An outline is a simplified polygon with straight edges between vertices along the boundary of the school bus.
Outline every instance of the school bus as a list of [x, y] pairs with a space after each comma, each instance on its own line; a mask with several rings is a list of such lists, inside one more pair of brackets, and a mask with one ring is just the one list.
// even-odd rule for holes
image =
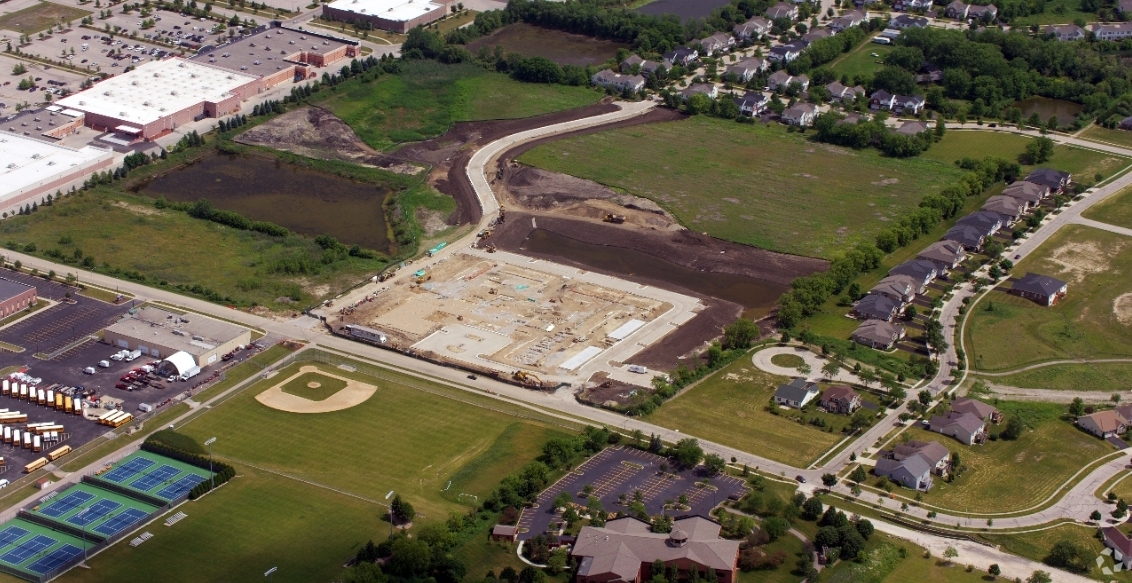
[[25, 465], [25, 473], [31, 473], [47, 465], [48, 461], [47, 457], [41, 457]]
[[[71, 446], [67, 445], [64, 445], [49, 453], [47, 457], [50, 461], [54, 461], [67, 454], [71, 452], [72, 450]], [[0, 458], [0, 464], [2, 464], [2, 458]]]

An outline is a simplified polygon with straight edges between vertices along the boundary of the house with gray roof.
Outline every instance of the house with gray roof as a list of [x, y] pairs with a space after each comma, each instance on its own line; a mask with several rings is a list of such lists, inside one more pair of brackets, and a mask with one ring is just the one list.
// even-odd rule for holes
[[906, 335], [906, 331], [903, 326], [882, 320], [873, 319], [865, 321], [857, 327], [851, 335], [851, 339], [859, 344], [880, 350], [889, 350]]
[[929, 422], [929, 430], [949, 436], [967, 445], [984, 442], [986, 435], [986, 423], [975, 414], [952, 411], [945, 415], [934, 415]]
[[1054, 36], [1059, 42], [1069, 42], [1087, 39], [1087, 34], [1085, 30], [1076, 24], [1065, 24], [1063, 25], [1051, 25], [1046, 27], [1045, 33]]
[[870, 109], [879, 110], [891, 110], [894, 106], [896, 96], [882, 89], [881, 89], [874, 92], [870, 97]]
[[611, 520], [603, 527], [584, 526], [579, 533], [570, 554], [577, 565], [576, 581], [580, 583], [601, 582], [639, 582], [651, 580], [656, 574], [652, 572], [653, 564], [658, 561], [666, 565], [677, 566], [682, 573], [695, 569], [701, 572], [712, 570], [720, 583], [734, 583], [737, 569], [740, 541], [720, 539], [721, 524], [698, 515], [675, 520], [671, 533], [652, 533], [648, 524], [635, 518], [627, 517]]
[[1012, 225], [1020, 219], [1028, 208], [1028, 203], [1012, 197], [1000, 195], [996, 195], [989, 198], [980, 209], [998, 214], [1003, 226], [1007, 226]]
[[915, 455], [899, 460], [888, 458], [877, 459], [874, 468], [874, 473], [878, 476], [887, 478], [907, 488], [922, 491], [929, 491], [933, 485], [932, 472], [933, 467], [925, 457], [920, 455]]
[[935, 264], [939, 273], [945, 273], [950, 270], [958, 267], [966, 258], [966, 251], [962, 244], [951, 241], [939, 241], [927, 247], [917, 255], [917, 259], [922, 259], [930, 261]]
[[696, 83], [683, 90], [681, 94], [685, 102], [686, 101], [696, 94], [702, 94], [712, 99], [716, 98], [718, 94], [718, 89], [714, 84], [706, 83]]
[[759, 38], [770, 31], [772, 24], [769, 20], [761, 17], [755, 17], [744, 23], [735, 25], [733, 29], [733, 33], [735, 37], [742, 41], [748, 41]]
[[784, 110], [781, 115], [781, 121], [789, 125], [800, 126], [808, 126], [812, 124], [817, 114], [818, 110], [817, 105], [806, 103], [799, 103]]
[[927, 27], [929, 22], [927, 18], [914, 16], [906, 14], [901, 14], [891, 20], [888, 26], [893, 29], [902, 30], [908, 28], [922, 28]]
[[674, 50], [664, 54], [663, 57], [666, 61], [683, 66], [686, 66], [694, 62], [699, 60], [699, 51], [693, 48], [685, 47], [677, 47]]
[[924, 442], [924, 441], [911, 440], [897, 445], [891, 450], [881, 453], [881, 457], [888, 457], [900, 461], [920, 454], [931, 465], [936, 475], [943, 475], [947, 470], [951, 455], [949, 450], [937, 441]]
[[780, 18], [786, 18], [792, 20], [796, 20], [799, 15], [799, 10], [797, 6], [784, 2], [780, 2], [770, 7], [764, 12], [771, 21]]
[[954, 0], [948, 4], [944, 12], [947, 17], [959, 20], [967, 20], [970, 5], [958, 0]]
[[919, 121], [906, 121], [896, 131], [897, 134], [908, 135], [915, 135], [932, 130], [927, 123]]
[[741, 114], [751, 116], [756, 116], [761, 114], [766, 108], [770, 98], [761, 92], [754, 92], [748, 91], [741, 97], [735, 98], [735, 102], [738, 106]]
[[953, 241], [962, 244], [965, 249], [971, 252], [975, 252], [982, 248], [986, 238], [977, 228], [969, 226], [957, 225], [947, 231], [943, 237], [944, 241]]
[[705, 56], [711, 56], [719, 52], [726, 51], [735, 46], [735, 38], [727, 33], [718, 32], [698, 41]]
[[961, 397], [954, 400], [951, 405], [951, 410], [960, 413], [970, 413], [989, 423], [996, 424], [1002, 421], [1003, 415], [994, 406], [979, 400], [965, 397]]
[[725, 74], [733, 75], [738, 82], [744, 84], [748, 82], [758, 73], [766, 69], [767, 65], [765, 60], [758, 58], [751, 58], [742, 60], [735, 64], [730, 66], [725, 70]]
[[800, 40], [772, 47], [769, 52], [767, 58], [772, 61], [786, 63], [790, 63], [798, 58], [808, 45], [807, 42]]
[[924, 96], [920, 95], [914, 95], [910, 96], [902, 95], [894, 95], [892, 108], [894, 112], [898, 114], [919, 115], [926, 103]]
[[1048, 186], [1051, 194], [1058, 194], [1062, 192], [1072, 184], [1072, 175], [1067, 172], [1063, 172], [1047, 168], [1040, 168], [1032, 171], [1025, 177], [1025, 181], [1041, 184]]
[[1051, 306], [1067, 294], [1067, 283], [1052, 277], [1033, 273], [1028, 273], [1014, 283], [1010, 293], [1029, 299], [1041, 305]]
[[1098, 40], [1118, 41], [1127, 38], [1132, 37], [1132, 23], [1120, 22], [1107, 24], [1101, 23], [1096, 23], [1092, 25], [1092, 31]]
[[624, 75], [616, 73], [609, 69], [605, 69], [595, 74], [591, 80], [594, 85], [605, 88], [611, 88], [617, 91], [624, 91], [627, 89], [635, 93], [639, 92], [645, 87], [645, 79], [639, 75]]
[[1002, 195], [1011, 197], [1026, 201], [1032, 206], [1037, 206], [1044, 199], [1049, 196], [1051, 190], [1047, 185], [1026, 181], [1014, 181], [1003, 190]]
[[620, 72], [628, 74], [632, 72], [633, 67], [640, 67], [646, 60], [635, 54], [628, 57], [620, 63]]
[[931, 261], [920, 259], [913, 259], [904, 262], [890, 269], [889, 275], [907, 275], [916, 279], [921, 282], [921, 288], [925, 287], [932, 281], [940, 275], [938, 267]]
[[818, 40], [832, 36], [834, 36], [835, 32], [829, 29], [819, 28], [812, 28], [805, 34], [801, 36], [801, 40], [811, 43]]
[[789, 382], [779, 386], [774, 395], [773, 399], [777, 404], [800, 409], [818, 396], [819, 391], [818, 384], [807, 380], [801, 377], [796, 377]]
[[879, 294], [869, 294], [859, 300], [853, 307], [850, 313], [854, 317], [864, 320], [874, 319], [890, 321], [903, 311], [905, 303], [887, 296]]
[[810, 79], [806, 75], [792, 76], [784, 70], [779, 70], [768, 77], [768, 89], [772, 91], [784, 90], [793, 84], [797, 83], [801, 91], [807, 91]]
[[997, 16], [998, 9], [994, 4], [982, 5], [973, 4], [968, 7], [967, 18], [982, 21], [993, 21]]
[[877, 294], [886, 296], [895, 301], [902, 303], [908, 303], [912, 301], [917, 293], [922, 293], [925, 287], [922, 282], [913, 277], [905, 275], [890, 275], [881, 280], [879, 283], [869, 290], [869, 294]]
[[830, 29], [840, 32], [851, 27], [859, 25], [866, 20], [865, 14], [856, 10], [848, 12], [841, 16], [834, 19], [829, 25]]
[[961, 218], [956, 223], [956, 225], [969, 226], [978, 229], [980, 233], [987, 237], [993, 236], [1002, 226], [1002, 219], [998, 214], [987, 211], [977, 211]]
[[852, 87], [844, 85], [837, 81], [825, 85], [826, 89], [830, 92], [832, 101], [853, 101], [857, 96], [866, 94], [865, 89], [860, 85]]

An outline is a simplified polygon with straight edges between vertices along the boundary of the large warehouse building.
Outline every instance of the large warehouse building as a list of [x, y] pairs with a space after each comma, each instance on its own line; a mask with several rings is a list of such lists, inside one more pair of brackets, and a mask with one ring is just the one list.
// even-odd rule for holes
[[195, 359], [197, 366], [203, 367], [217, 362], [223, 355], [232, 351], [237, 347], [251, 343], [251, 331], [245, 328], [197, 314], [179, 314], [146, 305], [104, 330], [104, 340], [113, 346], [131, 350], [140, 350], [151, 357], [167, 358], [178, 352], [186, 352]]
[[94, 129], [114, 132], [127, 142], [142, 139], [148, 140], [165, 134], [184, 124], [207, 117], [218, 117], [237, 111], [242, 102], [263, 89], [259, 78], [193, 61], [174, 58], [148, 62], [129, 72], [104, 80], [89, 89], [60, 100], [57, 105], [84, 112], [86, 124]]
[[448, 3], [443, 1], [415, 0], [335, 0], [323, 6], [323, 16], [335, 21], [350, 22], [365, 21], [371, 23], [374, 28], [404, 34], [416, 26], [428, 24], [446, 16]]
[[6, 317], [29, 307], [35, 304], [37, 300], [37, 289], [29, 285], [4, 278], [0, 278], [0, 317]]
[[285, 82], [303, 80], [318, 77], [316, 69], [330, 66], [343, 59], [357, 57], [359, 42], [278, 26], [269, 27], [264, 26], [252, 34], [223, 45], [205, 47], [190, 60], [194, 62], [207, 64], [259, 78], [263, 90]]
[[11, 131], [0, 132], [0, 208], [4, 209], [40, 201], [41, 198], [71, 182], [80, 179], [89, 174], [109, 167], [113, 161], [113, 152], [89, 146], [73, 149]]

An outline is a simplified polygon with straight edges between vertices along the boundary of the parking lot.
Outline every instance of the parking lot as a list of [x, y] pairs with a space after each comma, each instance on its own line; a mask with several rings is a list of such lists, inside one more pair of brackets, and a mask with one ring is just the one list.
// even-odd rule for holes
[[[72, 91], [78, 91], [84, 77], [81, 73], [75, 73], [56, 67], [27, 62], [11, 57], [0, 52], [0, 104], [4, 105], [0, 110], [0, 116], [7, 116], [15, 113], [15, 105], [22, 102], [35, 103], [43, 99], [42, 93], [18, 89], [19, 81], [30, 76], [34, 79], [39, 78], [38, 83], [40, 87], [49, 87], [66, 88]], [[29, 71], [22, 75], [15, 75], [11, 72], [19, 64], [23, 64]]]
[[131, 307], [129, 302], [119, 305], [115, 305], [82, 296], [77, 296], [69, 302], [63, 302], [34, 314], [0, 331], [0, 341], [23, 347], [27, 354], [52, 353], [83, 337], [96, 333], [117, 319]]

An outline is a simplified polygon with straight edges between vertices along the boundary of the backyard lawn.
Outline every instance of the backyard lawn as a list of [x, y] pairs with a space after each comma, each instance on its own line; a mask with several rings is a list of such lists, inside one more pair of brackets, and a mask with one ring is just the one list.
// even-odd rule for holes
[[1132, 187], [1111, 196], [1086, 210], [1082, 215], [1086, 218], [1126, 228], [1132, 228]]
[[857, 241], [872, 241], [875, 233], [915, 208], [924, 195], [952, 184], [963, 172], [950, 161], [944, 163], [924, 158], [902, 159], [885, 158], [873, 149], [854, 150], [813, 142], [801, 133], [788, 133], [782, 125], [745, 125], [700, 115], [684, 121], [643, 125], [559, 140], [536, 147], [519, 158], [523, 163], [592, 180], [658, 201], [689, 228], [726, 239], [777, 251], [830, 258]]
[[753, 366], [749, 358], [741, 358], [688, 389], [647, 417], [649, 422], [786, 463], [804, 467], [828, 450], [843, 437], [840, 433], [827, 433], [813, 426], [794, 421], [782, 415], [775, 415], [764, 410], [778, 386], [790, 379], [764, 373]]
[[1007, 371], [1028, 364], [1064, 358], [1119, 358], [1132, 356], [1132, 284], [1127, 275], [1132, 269], [1132, 238], [1084, 226], [1070, 225], [1060, 229], [1035, 252], [1020, 262], [1014, 269], [1015, 277], [1032, 271], [1068, 281], [1068, 296], [1050, 308], [1004, 292], [1009, 284], [1003, 283], [974, 306], [966, 321], [966, 351], [976, 370]]
[[870, 77], [883, 67], [882, 61], [895, 47], [888, 45], [882, 45], [870, 42], [866, 42], [850, 53], [843, 56], [832, 62], [829, 66], [839, 78], [844, 75], [848, 76], [851, 85], [855, 78], [859, 75]]

